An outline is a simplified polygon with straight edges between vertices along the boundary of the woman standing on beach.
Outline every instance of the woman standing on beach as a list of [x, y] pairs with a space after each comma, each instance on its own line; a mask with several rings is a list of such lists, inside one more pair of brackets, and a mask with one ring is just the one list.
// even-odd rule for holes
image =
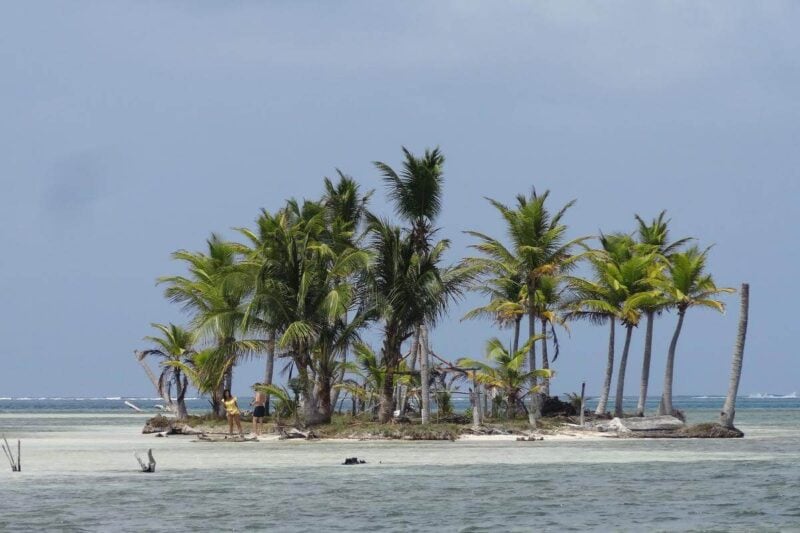
[[266, 395], [263, 391], [259, 390], [261, 383], [255, 383], [253, 387], [255, 391], [255, 395], [250, 404], [254, 407], [253, 411], [252, 424], [253, 429], [252, 432], [258, 437], [263, 427], [263, 420], [266, 415], [266, 410], [265, 406], [266, 402]]
[[229, 434], [233, 435], [233, 426], [235, 421], [240, 436], [243, 436], [243, 432], [240, 419], [240, 410], [237, 402], [237, 398], [233, 397], [229, 389], [225, 389], [223, 392], [223, 402], [226, 412], [229, 425]]

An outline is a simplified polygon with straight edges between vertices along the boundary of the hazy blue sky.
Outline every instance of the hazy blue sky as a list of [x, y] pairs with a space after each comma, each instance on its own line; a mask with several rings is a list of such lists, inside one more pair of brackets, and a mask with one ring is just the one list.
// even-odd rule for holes
[[[566, 219], [574, 236], [633, 229], [635, 211], [648, 218], [668, 208], [675, 236], [696, 235], [703, 245], [715, 243], [710, 266], [722, 286], [751, 282], [751, 319], [741, 393], [800, 390], [800, 364], [795, 346], [798, 248], [797, 228], [800, 151], [800, 4], [793, 2], [210, 2], [4, 2], [0, 15], [0, 396], [151, 395], [151, 386], [131, 355], [152, 323], [185, 320], [161, 295], [155, 277], [180, 271], [168, 256], [178, 248], [200, 249], [209, 233], [252, 223], [260, 208], [275, 209], [289, 196], [317, 197], [323, 177], [339, 167], [376, 191], [375, 209], [388, 213], [373, 159], [398, 164], [401, 144], [416, 151], [439, 144], [447, 155], [445, 204], [441, 234], [454, 240], [454, 259], [466, 252], [466, 228], [499, 235], [503, 227], [483, 196], [510, 202], [517, 193], [551, 188], [554, 205], [578, 198]], [[731, 296], [727, 315], [690, 310], [678, 350], [676, 394], [725, 392], [739, 303]], [[585, 377], [592, 393], [600, 387], [607, 329], [576, 324], [563, 343], [554, 390], [574, 392]], [[484, 340], [495, 333], [489, 324], [457, 321], [474, 297], [431, 334], [434, 350], [448, 356], [479, 355]], [[657, 322], [652, 393], [660, 392], [665, 352], [676, 318], [670, 314]], [[635, 332], [626, 392], [637, 392], [643, 331]], [[262, 375], [262, 360], [244, 366], [236, 378], [239, 391]]]

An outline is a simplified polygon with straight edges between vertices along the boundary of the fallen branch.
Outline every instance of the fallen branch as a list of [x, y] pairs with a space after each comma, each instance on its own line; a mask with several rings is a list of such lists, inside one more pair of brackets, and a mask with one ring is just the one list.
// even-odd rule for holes
[[152, 449], [148, 449], [147, 455], [148, 457], [148, 461], [149, 462], [145, 463], [136, 451], [134, 455], [138, 462], [141, 468], [142, 472], [149, 473], [155, 472], [156, 466], [156, 462], [154, 458], [152, 453]]
[[5, 444], [0, 444], [0, 447], [2, 447], [4, 453], [9, 461], [11, 468], [12, 472], [21, 472], [21, 444], [19, 440], [17, 442], [17, 452], [15, 460], [13, 451], [6, 438], [4, 436], [3, 440]]

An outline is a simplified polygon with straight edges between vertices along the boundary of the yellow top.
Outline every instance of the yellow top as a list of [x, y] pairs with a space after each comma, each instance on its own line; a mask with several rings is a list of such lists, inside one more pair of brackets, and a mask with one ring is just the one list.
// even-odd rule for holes
[[237, 398], [233, 397], [229, 400], [223, 400], [223, 401], [227, 414], [234, 415], [239, 414], [239, 410], [236, 404]]

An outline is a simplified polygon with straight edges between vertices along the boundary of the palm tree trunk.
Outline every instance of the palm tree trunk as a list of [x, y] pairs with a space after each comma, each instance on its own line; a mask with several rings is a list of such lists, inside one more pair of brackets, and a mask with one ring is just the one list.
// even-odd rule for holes
[[430, 378], [428, 352], [428, 338], [427, 327], [423, 324], [419, 326], [419, 334], [420, 338], [419, 345], [420, 369], [421, 383], [421, 392], [422, 396], [421, 401], [421, 423], [424, 425], [429, 423], [430, 415], [430, 397], [429, 382]]
[[401, 348], [393, 333], [387, 334], [383, 341], [382, 356], [382, 362], [385, 364], [386, 372], [382, 388], [380, 392], [380, 398], [378, 410], [378, 419], [380, 423], [388, 423], [393, 418], [394, 398], [394, 373], [401, 357], [400, 350]]
[[613, 375], [615, 344], [615, 318], [610, 316], [610, 327], [608, 352], [604, 383], [595, 413], [597, 415], [601, 415], [606, 412], [608, 399], [610, 392], [611, 382]]
[[[535, 337], [536, 322], [535, 305], [535, 293], [536, 289], [535, 282], [531, 281], [528, 285], [528, 311], [529, 333], [529, 340]], [[540, 412], [540, 396], [534, 390], [538, 383], [537, 377], [531, 377], [530, 405], [530, 409], [528, 413], [529, 423], [535, 427], [538, 416]], [[536, 343], [531, 341], [529, 352], [529, 369], [532, 373], [536, 368]]]
[[178, 420], [184, 420], [188, 418], [188, 413], [185, 402], [185, 396], [188, 386], [188, 382], [185, 376], [181, 372], [177, 367], [174, 371], [175, 372], [174, 377], [176, 385], [176, 394], [177, 392], [176, 403], [177, 410], [176, 412]]
[[736, 341], [732, 363], [731, 374], [727, 396], [722, 410], [720, 414], [720, 424], [729, 428], [734, 428], [735, 405], [742, 369], [744, 348], [748, 323], [749, 305], [749, 284], [745, 283], [741, 287], [740, 316]]
[[678, 310], [678, 321], [669, 348], [666, 366], [664, 384], [661, 401], [659, 406], [658, 415], [669, 415], [673, 414], [672, 396], [674, 369], [674, 363], [677, 344], [681, 331], [686, 309]]
[[[269, 334], [268, 343], [268, 348], [266, 362], [264, 382], [265, 385], [271, 385], [273, 381], [276, 338], [276, 333], [273, 329]], [[266, 415], [270, 416], [270, 395], [266, 393], [265, 400]]]
[[512, 347], [512, 354], [516, 354], [519, 349], [519, 343], [520, 329], [522, 317], [521, 315], [515, 318], [514, 329], [514, 333]]
[[640, 389], [640, 394], [636, 412], [636, 416], [642, 417], [645, 413], [645, 407], [648, 389], [651, 358], [653, 329], [654, 315], [653, 311], [647, 311], [646, 332]]
[[[542, 318], [541, 322], [543, 339], [542, 340], [542, 369], [549, 369], [548, 349], [547, 342], [547, 320]], [[542, 383], [542, 394], [546, 397], [550, 397], [550, 382], [549, 378], [543, 378]]]
[[625, 376], [628, 355], [629, 351], [633, 328], [633, 324], [628, 324], [626, 327], [626, 335], [622, 354], [619, 366], [616, 392], [615, 403], [615, 410], [614, 414], [617, 418], [623, 416], [623, 400]]

